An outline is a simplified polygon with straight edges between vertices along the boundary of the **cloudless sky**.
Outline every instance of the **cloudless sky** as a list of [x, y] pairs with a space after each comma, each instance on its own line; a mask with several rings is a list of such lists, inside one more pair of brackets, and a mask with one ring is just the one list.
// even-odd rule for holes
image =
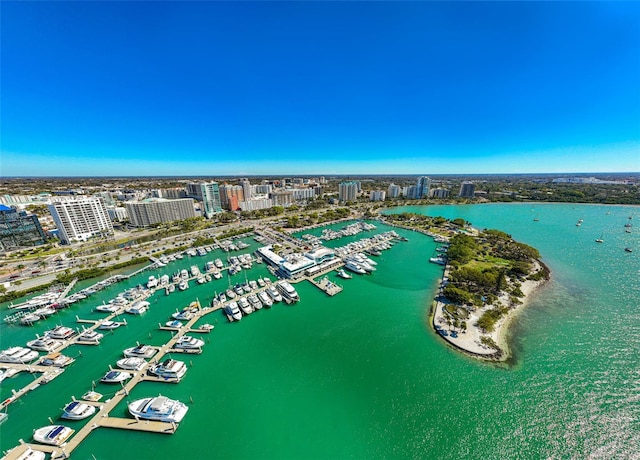
[[623, 2], [23, 2], [2, 1], [1, 7], [1, 139], [0, 175], [174, 175], [455, 173], [640, 171], [640, 2]]

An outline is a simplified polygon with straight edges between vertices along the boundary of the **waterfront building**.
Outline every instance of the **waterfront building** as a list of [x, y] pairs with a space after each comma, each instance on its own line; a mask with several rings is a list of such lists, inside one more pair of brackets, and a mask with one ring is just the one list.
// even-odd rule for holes
[[287, 190], [292, 193], [292, 199], [295, 201], [302, 201], [316, 198], [315, 197], [315, 190], [312, 188], [292, 188]]
[[251, 200], [238, 202], [239, 208], [243, 211], [252, 211], [271, 208], [273, 205], [272, 199], [264, 198], [262, 199], [253, 199]]
[[354, 201], [357, 199], [357, 195], [359, 191], [359, 185], [360, 187], [359, 181], [350, 181], [348, 182], [343, 182], [339, 184], [339, 194], [338, 198], [340, 202]]
[[215, 182], [201, 182], [197, 183], [187, 183], [187, 196], [193, 198], [202, 203], [202, 208], [203, 214], [206, 218], [210, 218], [217, 213], [222, 212], [222, 206], [220, 192], [218, 184]]
[[267, 263], [277, 268], [277, 273], [287, 278], [292, 278], [308, 272], [313, 271], [314, 267], [323, 267], [340, 261], [335, 256], [335, 252], [331, 249], [322, 246], [304, 254], [295, 253], [281, 256], [273, 252], [271, 245], [258, 248], [257, 252]]
[[291, 205], [293, 202], [293, 197], [291, 191], [278, 191], [271, 194], [271, 198], [274, 206], [282, 206], [286, 207]]
[[239, 203], [240, 202], [245, 200], [244, 192], [242, 186], [236, 185], [223, 184], [219, 188], [222, 208], [232, 211], [240, 210]]
[[370, 201], [384, 201], [386, 197], [386, 192], [383, 190], [372, 190], [370, 193]]
[[435, 188], [430, 191], [429, 195], [430, 197], [442, 199], [447, 198], [450, 196], [450, 191], [447, 189], [439, 188]]
[[113, 234], [113, 227], [106, 208], [104, 201], [101, 197], [74, 197], [73, 199], [53, 201], [48, 207], [58, 230], [58, 236], [63, 244], [68, 244], [75, 241], [85, 241], [92, 237], [108, 235]]
[[415, 185], [411, 186], [405, 187], [404, 192], [404, 196], [405, 196], [410, 199], [416, 199], [418, 192], [417, 187]]
[[245, 202], [251, 200], [252, 196], [252, 187], [250, 181], [245, 178], [240, 180], [240, 184], [243, 190], [244, 198]]
[[474, 198], [475, 194], [475, 184], [472, 182], [468, 181], [464, 181], [461, 185], [458, 197], [470, 198]]
[[431, 181], [429, 177], [425, 176], [420, 176], [417, 181], [415, 190], [415, 194], [414, 198], [419, 199], [426, 198], [429, 196], [429, 192]]
[[16, 249], [22, 247], [40, 245], [46, 243], [46, 235], [41, 226], [37, 216], [23, 211], [19, 212], [15, 209], [4, 205], [0, 205], [0, 250], [4, 251]]
[[400, 195], [401, 190], [400, 186], [391, 183], [388, 188], [387, 193], [387, 197], [391, 199], [398, 198]]
[[134, 201], [126, 203], [126, 207], [130, 222], [133, 226], [140, 227], [147, 227], [154, 224], [186, 219], [196, 217], [193, 199], [188, 198], [173, 200], [168, 200], [160, 198], [152, 198], [139, 201]]

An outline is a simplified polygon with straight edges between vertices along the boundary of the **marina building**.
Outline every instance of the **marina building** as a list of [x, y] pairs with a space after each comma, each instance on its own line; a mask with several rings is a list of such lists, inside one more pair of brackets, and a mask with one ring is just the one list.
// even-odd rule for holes
[[472, 182], [468, 181], [464, 181], [461, 185], [458, 197], [470, 198], [474, 198], [475, 194], [475, 184]]
[[58, 236], [63, 244], [68, 244], [75, 241], [85, 241], [90, 238], [100, 236], [109, 235], [113, 233], [113, 227], [110, 219], [103, 199], [99, 197], [75, 197], [77, 198], [61, 201], [53, 201], [48, 207], [58, 230]]
[[343, 202], [352, 201], [356, 201], [359, 188], [359, 182], [355, 181], [350, 181], [348, 182], [343, 182], [339, 184], [339, 195], [338, 199]]
[[0, 205], [0, 251], [4, 251], [16, 249], [22, 247], [40, 245], [46, 243], [46, 236], [36, 215], [29, 214], [25, 211], [18, 212], [17, 210], [4, 205]]
[[214, 214], [222, 212], [222, 208], [220, 192], [218, 184], [215, 182], [202, 182], [198, 183], [187, 183], [187, 196], [193, 198], [202, 203], [203, 215], [207, 218], [211, 218]]
[[372, 190], [370, 193], [370, 201], [384, 201], [386, 197], [386, 192], [383, 190]]
[[340, 260], [335, 258], [335, 252], [331, 249], [324, 247], [320, 247], [304, 254], [297, 253], [281, 256], [273, 252], [271, 245], [258, 248], [257, 252], [267, 263], [277, 268], [277, 273], [287, 278], [292, 278], [304, 274], [313, 273], [319, 271], [322, 267], [326, 267], [340, 263]]
[[147, 227], [159, 223], [169, 222], [196, 217], [193, 199], [188, 198], [173, 200], [168, 200], [160, 198], [152, 198], [141, 201], [134, 201], [126, 203], [126, 207], [130, 222], [133, 226], [140, 227]]

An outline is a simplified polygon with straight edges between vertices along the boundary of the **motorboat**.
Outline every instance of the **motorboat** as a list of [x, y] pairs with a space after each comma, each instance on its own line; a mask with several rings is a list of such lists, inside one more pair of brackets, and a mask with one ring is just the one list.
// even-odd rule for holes
[[200, 349], [204, 345], [204, 341], [200, 340], [190, 336], [181, 336], [175, 344], [173, 348], [187, 350], [196, 349]]
[[147, 311], [147, 310], [150, 305], [150, 303], [146, 301], [139, 301], [132, 304], [132, 305], [125, 309], [125, 312], [130, 314], [137, 315], [143, 314], [143, 313]]
[[178, 320], [172, 320], [174, 321], [169, 321], [165, 323], [166, 328], [167, 327], [174, 328], [180, 328], [185, 324]]
[[136, 357], [127, 357], [129, 358], [124, 358], [117, 361], [116, 363], [119, 368], [125, 370], [130, 370], [137, 371], [141, 369], [147, 363], [144, 358]]
[[89, 330], [84, 330], [78, 337], [78, 341], [83, 342], [99, 343], [105, 335], [94, 330], [88, 329]]
[[214, 325], [207, 323], [200, 325], [198, 329], [205, 331], [210, 331], [214, 329], [215, 327]]
[[252, 290], [252, 289], [248, 282], [242, 285], [241, 286], [242, 290], [247, 294], [251, 292]]
[[102, 322], [98, 328], [98, 329], [103, 330], [111, 330], [116, 329], [120, 327], [120, 323], [112, 321], [108, 320], [110, 321], [106, 321]]
[[182, 269], [180, 273], [180, 276], [182, 280], [187, 280], [189, 277], [189, 273], [186, 269]]
[[191, 276], [196, 277], [200, 275], [200, 271], [198, 267], [196, 265], [192, 265], [190, 268], [190, 270]]
[[167, 359], [161, 363], [155, 364], [148, 369], [149, 374], [163, 379], [167, 381], [178, 383], [186, 373], [187, 367], [184, 362], [171, 359]]
[[276, 287], [281, 294], [284, 299], [290, 302], [295, 302], [300, 300], [297, 292], [293, 286], [287, 281], [282, 280], [276, 283]]
[[262, 309], [263, 305], [256, 294], [252, 294], [247, 297], [247, 298], [252, 307], [253, 307], [254, 311]]
[[225, 293], [228, 298], [232, 299], [236, 297], [236, 294], [233, 289], [230, 288], [226, 290]]
[[153, 357], [156, 353], [157, 349], [150, 346], [142, 344], [138, 344], [136, 347], [132, 347], [124, 350], [123, 353], [125, 357], [138, 357], [146, 359]]
[[233, 289], [238, 296], [242, 296], [245, 292], [245, 291], [241, 285], [239, 284], [237, 284]]
[[214, 260], [215, 267], [219, 269], [223, 268], [223, 263], [221, 259], [218, 258]]
[[133, 376], [129, 372], [114, 370], [109, 370], [100, 380], [101, 382], [106, 383], [120, 383], [125, 381]]
[[225, 312], [229, 318], [236, 321], [240, 321], [242, 318], [242, 314], [239, 308], [237, 303], [234, 301], [230, 301], [224, 308]]
[[188, 280], [184, 279], [182, 280], [181, 280], [178, 286], [179, 289], [183, 291], [189, 288]]
[[260, 301], [265, 307], [269, 308], [273, 305], [273, 301], [266, 291], [261, 291], [258, 293], [258, 297]]
[[238, 300], [238, 305], [244, 314], [247, 315], [251, 314], [254, 310], [253, 309], [246, 298], [241, 296]]
[[227, 297], [226, 297], [225, 293], [221, 293], [218, 295], [218, 299], [220, 303], [223, 303], [227, 301]]
[[84, 394], [83, 393], [82, 399], [86, 401], [90, 401], [95, 402], [99, 401], [102, 397], [103, 395], [97, 392], [93, 391], [89, 391]]
[[44, 318], [45, 317], [50, 316], [56, 313], [57, 310], [51, 306], [47, 306], [36, 309], [33, 313], [34, 314]]
[[222, 278], [222, 274], [218, 271], [214, 271], [213, 273], [212, 271], [212, 277], [215, 279], [220, 279]]
[[261, 288], [266, 286], [266, 284], [262, 278], [258, 278], [257, 281], [258, 286], [261, 287]]
[[74, 400], [65, 406], [61, 418], [71, 420], [81, 420], [89, 417], [96, 412], [96, 407], [92, 405], [84, 403], [80, 401], [76, 401]]
[[45, 332], [44, 335], [51, 338], [61, 340], [69, 339], [77, 333], [74, 329], [64, 326], [58, 326], [53, 329]]
[[205, 276], [199, 276], [196, 281], [199, 284], [205, 284], [206, 282], [206, 280]]
[[433, 257], [428, 260], [432, 263], [433, 263], [441, 265], [446, 265], [446, 260], [440, 256], [438, 257]]
[[25, 315], [20, 319], [21, 324], [29, 326], [42, 319], [42, 317], [34, 313], [29, 313]]
[[165, 294], [168, 295], [174, 292], [175, 292], [175, 285], [173, 284], [168, 284], [165, 289]]
[[61, 425], [50, 425], [35, 430], [33, 436], [34, 441], [43, 444], [59, 446], [68, 440], [75, 431], [74, 429]]
[[152, 289], [158, 286], [158, 281], [155, 277], [155, 276], [152, 275], [148, 277], [147, 288]]
[[275, 286], [272, 285], [268, 287], [266, 291], [273, 300], [275, 302], [280, 302], [284, 299], [282, 297], [278, 291], [275, 287]]
[[363, 268], [357, 263], [351, 260], [347, 259], [345, 262], [345, 268], [355, 273], [362, 274], [366, 274], [366, 270]]
[[0, 369], [0, 382], [4, 381], [5, 379], [10, 378], [19, 373], [20, 372], [16, 369]]
[[37, 339], [27, 342], [27, 346], [33, 350], [52, 352], [61, 347], [63, 344], [61, 341], [53, 339], [49, 337], [38, 337]]
[[188, 321], [192, 319], [194, 315], [192, 312], [187, 309], [183, 309], [182, 311], [176, 311], [178, 312], [172, 314], [172, 317], [176, 320]]
[[0, 362], [9, 363], [24, 364], [29, 363], [38, 358], [39, 354], [37, 351], [22, 347], [17, 346], [15, 347], [11, 347], [3, 351], [0, 355]]
[[349, 275], [344, 269], [340, 269], [337, 271], [337, 275], [342, 278], [345, 279], [351, 279], [353, 275]]
[[158, 421], [173, 423], [180, 423], [189, 408], [184, 403], [161, 396], [157, 397], [140, 399], [132, 402], [128, 405], [128, 409], [131, 415], [138, 419], [138, 418], [147, 420]]
[[45, 366], [64, 367], [74, 362], [75, 359], [62, 354], [58, 352], [54, 353], [51, 353], [42, 357], [39, 361], [39, 365]]
[[109, 305], [102, 305], [95, 307], [95, 311], [102, 312], [113, 313], [118, 311], [121, 307], [121, 305], [111, 304], [107, 304]]

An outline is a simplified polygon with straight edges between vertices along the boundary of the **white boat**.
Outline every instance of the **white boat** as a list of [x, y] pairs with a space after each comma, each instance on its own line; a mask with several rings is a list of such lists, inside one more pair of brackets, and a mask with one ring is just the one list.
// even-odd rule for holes
[[432, 263], [433, 263], [441, 265], [446, 265], [446, 261], [441, 257], [433, 257], [428, 260]]
[[204, 345], [204, 341], [195, 338], [190, 336], [183, 336], [178, 339], [179, 340], [175, 343], [174, 348], [187, 350], [194, 349], [200, 349]]
[[84, 330], [78, 337], [78, 341], [95, 343], [99, 343], [102, 339], [104, 336], [104, 334], [96, 332], [95, 330]]
[[284, 299], [290, 302], [295, 302], [299, 300], [298, 292], [294, 288], [288, 281], [282, 280], [276, 283], [276, 287], [281, 294]]
[[109, 304], [107, 305], [101, 305], [96, 307], [95, 310], [99, 312], [104, 312], [113, 313], [117, 311], [121, 308], [121, 305]]
[[105, 330], [111, 330], [116, 329], [120, 327], [120, 323], [112, 321], [104, 321], [98, 328], [98, 329]]
[[214, 262], [215, 266], [219, 269], [223, 268], [223, 263], [221, 259], [217, 258]]
[[196, 279], [198, 280], [196, 280], [198, 284], [202, 284], [206, 283], [206, 278], [203, 276], [201, 276]]
[[45, 306], [47, 307], [42, 307], [34, 311], [32, 313], [41, 317], [45, 317], [50, 316], [56, 313], [56, 309], [50, 306]]
[[84, 394], [83, 393], [82, 399], [88, 401], [96, 402], [100, 400], [101, 399], [103, 395], [97, 392], [93, 391], [89, 391]]
[[359, 264], [351, 260], [346, 260], [345, 264], [345, 268], [353, 272], [360, 274], [364, 274], [367, 272]]
[[284, 299], [282, 297], [278, 291], [275, 287], [275, 286], [272, 285], [268, 287], [266, 291], [273, 300], [275, 302], [280, 302]]
[[177, 320], [172, 320], [174, 321], [169, 321], [165, 323], [166, 328], [167, 327], [176, 328], [180, 328], [184, 325], [181, 321]]
[[199, 326], [199, 329], [205, 331], [210, 331], [214, 329], [215, 327], [214, 325], [207, 323], [206, 323]]
[[75, 330], [69, 327], [63, 326], [58, 326], [53, 329], [45, 332], [44, 335], [51, 338], [56, 339], [63, 340], [71, 338], [72, 336], [76, 334]]
[[59, 446], [65, 442], [76, 431], [68, 427], [61, 425], [50, 425], [38, 429], [34, 431], [33, 438], [36, 442], [49, 445]]
[[16, 460], [45, 460], [46, 455], [43, 451], [34, 450], [30, 447], [27, 447], [27, 448], [21, 455], [16, 458]]
[[273, 305], [273, 301], [266, 291], [262, 291], [258, 293], [258, 295], [259, 299], [264, 306], [268, 308], [269, 308]]
[[230, 289], [227, 289], [225, 293], [228, 298], [232, 299], [236, 297], [236, 294], [233, 289], [229, 288]]
[[0, 362], [9, 363], [24, 364], [29, 363], [39, 357], [39, 353], [37, 351], [27, 348], [15, 346], [7, 349], [0, 353]]
[[148, 373], [163, 379], [166, 381], [179, 382], [186, 373], [187, 367], [184, 362], [171, 359], [167, 359], [161, 363], [155, 364], [148, 369]]
[[214, 271], [212, 274], [213, 278], [216, 279], [220, 279], [222, 278], [222, 274], [218, 271]]
[[242, 286], [238, 284], [237, 285], [233, 287], [234, 292], [239, 296], [242, 296], [245, 292]]
[[344, 269], [341, 269], [337, 271], [337, 275], [342, 278], [347, 279], [351, 279], [353, 275], [349, 275]]
[[0, 369], [0, 382], [4, 381], [5, 379], [10, 378], [20, 372], [16, 369]]
[[183, 309], [183, 310], [172, 314], [172, 317], [176, 320], [188, 321], [192, 319], [194, 315], [192, 312], [187, 309]]
[[180, 273], [180, 275], [181, 279], [186, 280], [189, 278], [189, 274], [187, 270], [186, 269], [182, 269]]
[[89, 417], [96, 412], [96, 407], [92, 405], [80, 402], [81, 401], [73, 401], [64, 407], [63, 413], [60, 418], [71, 420], [81, 420]]
[[124, 358], [117, 361], [116, 363], [119, 368], [125, 370], [130, 370], [137, 371], [141, 369], [146, 363], [145, 359], [138, 357], [127, 357], [129, 358]]
[[256, 294], [252, 294], [247, 297], [247, 298], [252, 307], [253, 307], [254, 311], [262, 309], [263, 305]]
[[169, 284], [165, 289], [165, 294], [168, 295], [174, 292], [175, 290], [175, 285], [173, 284]]
[[138, 357], [148, 359], [155, 355], [157, 350], [149, 345], [139, 344], [135, 347], [132, 347], [124, 350], [123, 353], [125, 357]]
[[191, 276], [196, 277], [200, 275], [200, 271], [198, 267], [196, 265], [192, 265], [190, 268], [190, 270]]
[[129, 307], [125, 309], [125, 312], [130, 314], [137, 315], [143, 314], [143, 313], [147, 311], [147, 310], [150, 305], [150, 303], [146, 301], [138, 301], [133, 304]]
[[64, 355], [58, 352], [54, 353], [51, 353], [42, 357], [38, 363], [43, 366], [64, 367], [74, 362], [75, 359]]
[[225, 312], [232, 320], [239, 321], [242, 319], [242, 314], [239, 308], [237, 303], [235, 301], [231, 301], [224, 307], [225, 311]]
[[183, 291], [189, 288], [189, 285], [187, 280], [186, 279], [182, 279], [184, 280], [180, 281], [178, 288]]
[[187, 406], [179, 401], [170, 399], [162, 396], [151, 398], [145, 398], [134, 401], [128, 405], [128, 409], [131, 415], [137, 418], [148, 420], [175, 423], [180, 423], [188, 410]]
[[25, 315], [20, 319], [21, 324], [29, 326], [38, 321], [42, 319], [42, 317], [34, 313], [29, 313]]
[[240, 297], [238, 300], [238, 305], [244, 314], [247, 315], [251, 314], [254, 310], [253, 309], [245, 297]]
[[152, 275], [148, 277], [147, 288], [152, 289], [158, 286], [158, 281], [155, 277], [155, 276]]
[[266, 284], [262, 278], [258, 278], [257, 283], [259, 287], [265, 287], [266, 285]]
[[129, 372], [114, 370], [109, 370], [100, 380], [101, 382], [106, 383], [117, 383], [124, 382], [132, 376]]
[[218, 295], [218, 299], [220, 303], [223, 303], [227, 301], [227, 297], [226, 297], [225, 293], [221, 293]]
[[64, 344], [60, 341], [56, 340], [49, 337], [41, 337], [43, 338], [38, 337], [37, 339], [27, 342], [27, 346], [31, 349], [41, 351], [52, 352], [61, 347]]

